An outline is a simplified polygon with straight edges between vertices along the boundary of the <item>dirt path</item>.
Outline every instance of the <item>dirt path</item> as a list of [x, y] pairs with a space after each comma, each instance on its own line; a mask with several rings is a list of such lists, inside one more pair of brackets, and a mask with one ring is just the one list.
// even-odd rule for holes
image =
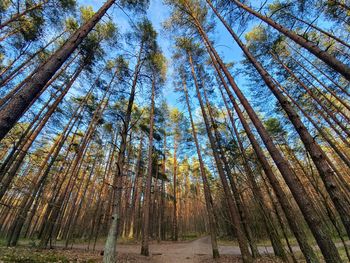
[[[149, 262], [162, 263], [196, 263], [203, 262], [205, 258], [210, 258], [211, 254], [211, 246], [210, 237], [206, 236], [189, 242], [165, 242], [159, 243], [155, 242], [150, 244], [150, 252], [152, 256]], [[117, 246], [117, 251], [122, 254], [139, 255], [140, 251], [140, 244], [135, 244], [123, 245], [121, 244]], [[222, 245], [218, 247], [220, 255], [241, 256], [239, 246], [226, 245]], [[261, 254], [273, 254], [273, 248], [270, 246], [259, 246], [258, 249]], [[75, 244], [73, 248], [78, 249], [87, 249], [87, 246], [79, 244]], [[96, 244], [96, 250], [103, 251], [103, 245], [101, 244]], [[299, 246], [292, 246], [293, 251], [300, 251]], [[336, 243], [337, 247], [341, 247], [342, 243]], [[316, 250], [317, 246], [315, 246]]]
[[[159, 243], [155, 242], [150, 244], [150, 253], [152, 254], [152, 258], [151, 262], [160, 263], [195, 263], [202, 262], [202, 259], [206, 258], [211, 255], [211, 246], [210, 237], [206, 236], [189, 242], [165, 242]], [[140, 245], [136, 244], [125, 245], [121, 244], [117, 246], [117, 251], [124, 254], [140, 254]], [[240, 251], [239, 247], [235, 246], [219, 246], [219, 253], [222, 255], [231, 255], [240, 256]], [[263, 254], [273, 253], [272, 247], [259, 247], [259, 251]], [[86, 249], [88, 246], [77, 244], [72, 247], [78, 249]], [[103, 245], [101, 244], [96, 244], [96, 250], [103, 251]]]

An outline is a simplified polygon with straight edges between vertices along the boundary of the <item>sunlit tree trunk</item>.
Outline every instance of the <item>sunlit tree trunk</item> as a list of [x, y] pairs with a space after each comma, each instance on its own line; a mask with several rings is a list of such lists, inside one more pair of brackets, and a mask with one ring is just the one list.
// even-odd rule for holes
[[100, 9], [99, 11], [95, 13], [91, 19], [89, 20], [81, 27], [66, 41], [64, 45], [57, 50], [46, 62], [39, 66], [36, 74], [28, 81], [25, 84], [22, 88], [11, 100], [6, 106], [6, 107], [0, 110], [0, 140], [2, 140], [9, 131], [26, 111], [28, 107], [33, 101], [50, 79], [79, 45], [99, 21], [110, 7], [114, 4], [115, 0], [108, 0]]
[[178, 143], [175, 134], [174, 139], [174, 144], [173, 163], [173, 213], [172, 232], [172, 239], [173, 241], [177, 241], [178, 239], [178, 220], [177, 201], [177, 153]]
[[336, 71], [343, 75], [347, 80], [350, 80], [350, 68], [346, 65], [325, 51], [321, 50], [316, 44], [300, 36], [277, 23], [273, 20], [255, 11], [237, 0], [230, 0], [234, 3], [239, 7], [260, 19], [265, 22], [269, 25], [288, 37], [323, 61], [332, 68]]
[[28, 58], [15, 68], [11, 70], [11, 72], [5, 76], [3, 76], [10, 68], [5, 71], [1, 73], [0, 78], [1, 76], [0, 87], [2, 87], [8, 83], [14, 76], [18, 74], [19, 71], [29, 63], [37, 56], [44, 51], [53, 43], [63, 36], [66, 32], [67, 31], [64, 31], [57, 36], [51, 39], [46, 45], [42, 47], [32, 54], [28, 56]]
[[[55, 142], [52, 146], [47, 156], [40, 166], [40, 171], [44, 171], [41, 175], [39, 179], [31, 193], [28, 199], [23, 200], [22, 210], [20, 212], [12, 228], [12, 231], [8, 238], [8, 246], [16, 246], [24, 223], [27, 217], [32, 215], [27, 215], [29, 210], [34, 202], [32, 214], [35, 212], [38, 202], [37, 198], [40, 197], [47, 180], [48, 175], [55, 161], [67, 138], [79, 117], [80, 113], [79, 112], [80, 106], [72, 116], [61, 135]], [[31, 220], [29, 217], [29, 224]]]
[[333, 90], [329, 87], [322, 81], [303, 64], [298, 61], [298, 60], [291, 56], [291, 60], [304, 70], [307, 74], [309, 76], [310, 76], [318, 83], [328, 92], [339, 102], [348, 110], [350, 111], [350, 106], [347, 101], [346, 101], [338, 96], [334, 90]]
[[240, 136], [233, 118], [233, 116], [227, 102], [221, 86], [219, 85], [220, 92], [226, 108], [229, 116], [230, 121], [236, 137], [239, 148], [240, 153], [242, 157], [244, 168], [249, 183], [252, 188], [253, 194], [256, 198], [261, 212], [263, 216], [264, 222], [267, 229], [267, 232], [270, 238], [272, 246], [274, 250], [275, 255], [282, 258], [285, 262], [289, 262], [291, 260], [287, 256], [284, 250], [282, 242], [277, 229], [276, 228], [273, 223], [273, 219], [274, 217], [268, 208], [264, 201], [263, 194], [255, 180], [253, 172], [250, 167], [248, 161]]
[[[207, 44], [208, 51], [218, 75], [225, 89], [244, 128], [257, 156], [259, 161], [261, 164], [273, 187], [287, 217], [291, 228], [297, 240], [302, 251], [308, 262], [319, 262], [311, 246], [308, 242], [306, 234], [295, 219], [295, 215], [288, 198], [284, 192], [280, 183], [275, 176], [258, 142], [255, 138], [249, 126], [235, 100], [222, 74], [216, 59], [220, 59], [216, 53], [211, 53], [213, 49], [210, 44], [210, 42], [206, 42]], [[303, 197], [307, 196], [304, 192], [303, 186], [301, 186], [299, 180], [298, 182], [291, 171], [286, 175], [288, 176], [286, 181], [290, 187]], [[258, 129], [259, 134], [263, 134], [271, 147], [272, 141], [268, 135], [266, 130], [263, 127], [261, 121], [256, 117], [252, 118], [258, 123], [253, 123]], [[273, 145], [269, 152], [275, 154], [279, 162], [285, 162], [275, 146]], [[237, 94], [243, 105], [248, 106], [248, 102], [239, 91]], [[313, 205], [307, 201], [309, 200], [303, 199], [300, 206], [306, 205], [309, 206]], [[233, 78], [229, 84], [237, 90], [238, 88], [233, 81]], [[232, 78], [229, 73], [227, 70], [225, 76]], [[224, 65], [221, 60], [220, 67], [224, 70]], [[284, 169], [280, 169], [282, 175], [286, 176], [284, 173]], [[307, 206], [307, 213], [304, 217], [308, 216], [309, 209]], [[251, 107], [247, 108], [251, 111], [253, 110]], [[282, 168], [286, 168], [285, 164]], [[320, 224], [318, 220], [316, 224]], [[249, 115], [253, 115], [247, 112]], [[302, 203], [306, 201], [306, 204]]]
[[[342, 219], [344, 225], [349, 235], [350, 235], [350, 206], [334, 177], [334, 172], [328, 164], [325, 154], [310, 134], [289, 102], [278, 89], [268, 73], [249, 51], [245, 45], [241, 42], [239, 38], [227, 24], [214, 7], [213, 10], [225, 26], [240, 47], [262, 77], [265, 82], [280, 103], [302, 140], [314, 163], [317, 168], [327, 190]], [[313, 231], [316, 240], [327, 262], [339, 262], [341, 261], [340, 257], [330, 236], [325, 230], [318, 226], [322, 225], [321, 220], [316, 228], [314, 223], [309, 222], [309, 226]], [[268, 148], [275, 148], [274, 145], [269, 143], [263, 138]], [[283, 162], [287, 165], [283, 168], [284, 172], [291, 169], [287, 162]], [[316, 213], [314, 218], [310, 213], [306, 219], [315, 219], [318, 217]], [[233, 0], [236, 3], [242, 6], [240, 2]], [[276, 162], [276, 166], [282, 163]], [[272, 154], [273, 158], [278, 156]], [[293, 197], [297, 198], [296, 193]], [[310, 201], [310, 203], [310, 209], [312, 206]], [[272, 153], [275, 151], [269, 151]], [[350, 73], [348, 77], [350, 78]], [[250, 116], [252, 118], [251, 113]]]
[[[233, 195], [240, 217], [240, 219], [248, 241], [253, 257], [255, 258], [259, 256], [259, 252], [251, 230], [250, 226], [247, 221], [247, 211], [242, 201], [238, 191], [236, 183], [232, 176], [231, 169], [229, 165], [223, 149], [221, 136], [217, 128], [217, 125], [213, 116], [212, 109], [207, 94], [206, 89], [202, 83], [202, 88], [205, 101], [208, 111], [209, 118], [213, 131], [216, 144], [219, 154], [221, 160], [232, 190]], [[203, 78], [202, 81], [203, 84]]]
[[69, 82], [59, 96], [55, 101], [49, 108], [44, 117], [41, 121], [39, 125], [34, 132], [28, 139], [28, 140], [17, 157], [14, 163], [11, 167], [6, 176], [2, 181], [0, 192], [0, 201], [16, 174], [17, 170], [18, 170], [30, 147], [34, 141], [46, 124], [50, 118], [57, 108], [59, 104], [67, 93], [83, 69], [82, 64], [76, 71]]

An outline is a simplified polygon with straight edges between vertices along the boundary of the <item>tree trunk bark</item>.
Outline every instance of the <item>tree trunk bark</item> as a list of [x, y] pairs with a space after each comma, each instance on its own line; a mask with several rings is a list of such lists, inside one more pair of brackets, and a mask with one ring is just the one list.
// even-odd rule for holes
[[294, 47], [287, 43], [286, 43], [289, 48], [297, 53], [300, 57], [306, 61], [311, 65], [320, 73], [326, 78], [336, 87], [343, 93], [350, 97], [350, 93], [343, 87], [338, 83], [334, 77], [329, 76], [325, 71], [320, 68], [320, 66], [315, 65], [315, 63], [311, 61], [299, 51]]
[[271, 242], [275, 255], [282, 258], [286, 262], [290, 262], [290, 260], [285, 252], [281, 239], [277, 230], [273, 223], [273, 216], [264, 201], [263, 194], [261, 190], [256, 182], [253, 172], [250, 167], [248, 161], [243, 145], [243, 144], [236, 126], [230, 108], [229, 108], [224, 94], [221, 86], [219, 85], [220, 92], [226, 108], [228, 113], [235, 136], [236, 137], [240, 153], [241, 154], [244, 168], [249, 183], [252, 189], [253, 193], [257, 200], [257, 204], [258, 204], [264, 220], [268, 235], [269, 235]]
[[243, 230], [240, 220], [238, 211], [236, 206], [233, 200], [223, 169], [222, 164], [219, 157], [216, 153], [217, 151], [214, 138], [213, 137], [209, 122], [205, 109], [204, 104], [201, 98], [199, 87], [195, 71], [192, 60], [190, 52], [188, 55], [189, 63], [191, 67], [192, 76], [195, 84], [196, 92], [200, 105], [203, 117], [207, 131], [208, 136], [212, 149], [216, 164], [223, 187], [229, 208], [230, 214], [233, 222], [233, 226], [235, 230], [240, 248], [242, 254], [243, 262], [249, 263], [253, 261], [253, 259], [251, 255], [248, 247], [248, 243]]
[[8, 172], [7, 176], [3, 178], [0, 189], [0, 201], [3, 196], [10, 185], [12, 181], [15, 176], [17, 171], [26, 155], [30, 147], [34, 141], [46, 124], [50, 118], [57, 108], [59, 104], [67, 93], [75, 81], [82, 71], [84, 67], [83, 64], [77, 68], [71, 79], [64, 89], [60, 95], [51, 106], [50, 106], [43, 119], [32, 135], [30, 137], [22, 149], [11, 168]]
[[142, 165], [142, 160], [143, 142], [143, 138], [144, 136], [142, 131], [140, 131], [140, 140], [138, 153], [137, 162], [137, 166], [135, 175], [134, 190], [132, 200], [131, 213], [130, 211], [131, 217], [131, 219], [129, 233], [129, 238], [133, 238], [136, 231], [136, 225], [139, 203], [139, 198], [141, 190], [142, 184], [142, 178], [143, 174]]
[[[245, 45], [241, 42], [239, 38], [228, 25], [211, 4], [213, 10], [248, 58], [262, 77], [265, 82], [280, 103], [299, 135], [305, 147], [312, 158], [314, 163], [335, 206], [341, 217], [348, 234], [350, 237], [350, 206], [334, 177], [334, 172], [328, 164], [326, 155], [310, 134], [289, 102], [278, 89], [270, 75], [268, 73], [249, 51]], [[314, 232], [315, 237], [327, 262], [341, 262], [340, 256], [336, 249], [334, 244], [330, 237], [331, 235], [317, 226]], [[235, 0], [231, 0], [233, 1], [242, 7], [242, 3]], [[316, 226], [310, 222], [309, 223], [310, 228], [314, 228]], [[269, 147], [275, 148], [273, 142]], [[286, 166], [289, 166], [287, 162], [285, 162]], [[290, 170], [291, 168], [283, 167]]]
[[45, 85], [84, 39], [115, 1], [116, 0], [108, 0], [93, 17], [75, 32], [66, 43], [55, 52], [46, 62], [39, 66], [36, 74], [27, 82], [24, 85], [20, 92], [15, 95], [5, 108], [0, 110], [0, 139], [1, 141], [18, 120], [25, 112], [29, 106], [41, 91]]
[[[234, 99], [233, 95], [229, 89], [216, 61], [217, 58], [220, 62], [220, 67], [226, 71], [226, 75], [230, 81], [231, 86], [235, 88], [238, 92], [236, 93], [247, 110], [248, 115], [255, 121], [253, 122], [261, 136], [264, 135], [264, 144], [266, 140], [269, 146], [268, 149], [276, 163], [286, 181], [295, 195], [295, 199], [302, 196], [305, 197], [303, 186], [297, 181], [289, 167], [269, 137], [261, 122], [256, 115], [246, 99], [240, 91], [234, 82], [233, 79], [216, 53], [212, 54], [213, 47], [207, 38], [204, 38], [208, 51], [219, 77], [225, 89], [228, 94], [233, 105], [244, 128], [258, 158], [274, 189], [286, 215], [291, 228], [307, 261], [311, 263], [319, 262], [310, 244], [308, 243], [306, 233], [300, 228], [300, 224], [296, 220], [288, 198], [285, 194], [279, 182], [275, 176], [264, 154], [252, 132], [240, 109]], [[312, 215], [311, 219], [315, 220], [319, 227], [319, 220], [314, 211], [311, 203], [307, 198], [299, 200], [301, 209], [306, 209], [305, 217], [309, 217], [310, 210]], [[281, 167], [281, 163], [285, 164]]]
[[32, 54], [24, 61], [14, 69], [8, 74], [5, 74], [7, 75], [3, 77], [3, 74], [6, 72], [1, 73], [1, 76], [0, 87], [2, 87], [18, 73], [20, 69], [21, 69], [29, 63], [39, 54], [45, 50], [53, 43], [61, 37], [67, 32], [65, 31], [64, 31], [55, 37], [51, 40], [44, 46], [42, 47], [34, 53]]
[[237, 0], [230, 0], [234, 3], [239, 7], [246, 11], [265, 22], [269, 25], [277, 30], [298, 44], [306, 49], [328, 65], [336, 71], [343, 75], [347, 80], [350, 80], [350, 68], [346, 65], [337, 59], [333, 56], [322, 50], [315, 44], [313, 42], [309, 41], [293, 32], [284, 27], [273, 20], [255, 11]]
[[[237, 188], [236, 183], [233, 178], [231, 173], [231, 169], [229, 165], [221, 143], [221, 135], [217, 129], [217, 125], [213, 116], [211, 106], [209, 100], [207, 96], [206, 89], [202, 83], [203, 93], [206, 105], [208, 110], [210, 122], [212, 127], [213, 127], [214, 137], [220, 158], [227, 176], [230, 184], [237, 209], [239, 213], [240, 219], [252, 253], [252, 256], [255, 258], [259, 257], [259, 252], [251, 230], [250, 226], [247, 221], [247, 212], [242, 201]], [[202, 82], [203, 84], [203, 79]]]
[[349, 111], [350, 111], [350, 106], [345, 100], [341, 98], [331, 89], [324, 83], [314, 74], [308, 69], [307, 69], [305, 65], [301, 64], [298, 60], [292, 57], [291, 58], [293, 62], [294, 62], [300, 67], [310, 76], [315, 80], [338, 101]]
[[174, 241], [178, 241], [178, 234], [177, 209], [177, 151], [178, 143], [176, 140], [176, 138], [174, 138], [174, 149], [173, 160], [174, 158], [173, 167], [173, 212], [172, 232], [172, 240]]
[[141, 45], [137, 61], [135, 68], [133, 81], [132, 85], [129, 99], [127, 109], [123, 123], [123, 127], [121, 133], [121, 139], [118, 158], [116, 163], [117, 169], [116, 173], [113, 179], [113, 187], [112, 210], [112, 215], [110, 227], [108, 233], [104, 251], [103, 263], [112, 263], [116, 262], [116, 244], [118, 232], [117, 232], [119, 217], [118, 213], [120, 212], [122, 185], [122, 178], [124, 174], [125, 157], [125, 153], [127, 144], [127, 135], [128, 135], [131, 118], [132, 109], [136, 92], [136, 88], [139, 75], [141, 68], [141, 58], [143, 50], [143, 42]]
[[145, 193], [143, 207], [143, 227], [142, 236], [141, 251], [141, 255], [149, 256], [149, 244], [148, 246], [150, 227], [150, 216], [151, 194], [152, 177], [153, 159], [153, 141], [154, 119], [155, 97], [155, 76], [153, 76], [152, 83], [151, 100], [151, 104], [149, 120], [149, 128], [150, 126], [149, 134], [148, 157], [148, 167], [146, 181]]

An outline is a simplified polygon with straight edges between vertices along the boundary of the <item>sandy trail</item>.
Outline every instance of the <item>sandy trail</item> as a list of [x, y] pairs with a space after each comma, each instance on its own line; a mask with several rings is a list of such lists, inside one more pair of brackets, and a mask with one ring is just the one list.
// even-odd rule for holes
[[[159, 263], [196, 263], [201, 262], [201, 257], [206, 257], [212, 253], [210, 237], [206, 236], [189, 242], [165, 242], [159, 243], [155, 242], [150, 244], [150, 252], [152, 255], [152, 262]], [[118, 252], [126, 254], [140, 254], [140, 244], [127, 244], [129, 245], [118, 244], [117, 249]], [[235, 255], [240, 256], [240, 251], [239, 247], [235, 246], [219, 246], [219, 253], [222, 255]], [[273, 253], [272, 248], [266, 247], [268, 248], [259, 247], [260, 253]], [[82, 244], [76, 244], [72, 248], [79, 249], [87, 249], [87, 246]], [[103, 251], [103, 244], [96, 244], [96, 250]]]
[[[210, 237], [206, 236], [189, 242], [166, 242], [158, 243], [153, 241], [150, 245], [150, 252], [152, 256], [151, 262], [160, 263], [196, 263], [201, 262], [201, 258], [205, 258], [212, 253]], [[117, 249], [118, 252], [126, 254], [140, 254], [140, 244], [130, 244], [126, 245], [118, 244]], [[220, 255], [231, 255], [240, 256], [241, 254], [238, 246], [220, 245], [219, 250]], [[258, 249], [261, 254], [273, 254], [273, 248], [270, 246], [259, 246]], [[87, 245], [75, 244], [72, 248], [79, 249], [87, 249]], [[103, 250], [103, 244], [96, 244], [96, 250]], [[295, 252], [300, 250], [298, 246], [293, 246], [292, 248]], [[341, 247], [342, 243], [336, 243], [336, 247]], [[317, 246], [315, 246], [316, 250]]]
[[[189, 242], [164, 242], [160, 243], [154, 242], [150, 243], [150, 252], [152, 256], [151, 262], [160, 263], [196, 263], [201, 262], [201, 257], [206, 257], [212, 253], [210, 237], [206, 236]], [[117, 251], [124, 254], [140, 254], [140, 244], [117, 244]], [[223, 254], [235, 255], [239, 256], [240, 252], [239, 248], [234, 246], [220, 246], [219, 252]], [[75, 249], [87, 249], [87, 245], [79, 244], [74, 244], [73, 247]], [[96, 244], [96, 251], [103, 251], [103, 244]], [[60, 244], [56, 244], [57, 248], [62, 246]]]

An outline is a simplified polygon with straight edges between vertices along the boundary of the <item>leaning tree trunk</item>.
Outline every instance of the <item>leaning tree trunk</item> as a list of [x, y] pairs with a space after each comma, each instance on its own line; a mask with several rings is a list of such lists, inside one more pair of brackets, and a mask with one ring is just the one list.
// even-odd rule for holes
[[[50, 170], [60, 151], [67, 137], [72, 129], [79, 114], [75, 112], [66, 126], [60, 137], [52, 146], [49, 153], [45, 159], [40, 166], [40, 171], [46, 170], [41, 174], [39, 179], [36, 183], [33, 190], [30, 193], [29, 197], [23, 201], [22, 208], [17, 217], [13, 225], [9, 236], [8, 237], [8, 246], [16, 246], [23, 226], [26, 219], [28, 215], [28, 212], [33, 203], [35, 208], [37, 202], [34, 202], [35, 196], [40, 196], [40, 192], [44, 187], [48, 175]], [[46, 164], [47, 168], [45, 169]]]
[[[161, 240], [166, 240], [166, 229], [165, 206], [165, 180], [162, 180], [161, 193], [161, 203], [160, 222], [159, 230], [161, 238]], [[165, 176], [166, 172], [166, 162], [167, 142], [167, 134], [165, 130], [164, 132], [163, 151], [162, 171], [162, 172]]]
[[[317, 76], [313, 73], [303, 64], [293, 57], [291, 57], [292, 61], [298, 65], [300, 67], [310, 76], [317, 82], [327, 91], [338, 101], [349, 111], [350, 111], [350, 106], [347, 101], [346, 101], [338, 96], [334, 90], [333, 90], [329, 87], [322, 81], [320, 80], [318, 76]], [[309, 78], [308, 81], [310, 82]], [[305, 76], [304, 78], [306, 78]]]
[[[0, 80], [2, 79], [3, 75], [11, 69], [13, 65], [20, 61], [21, 57], [26, 54], [27, 49], [29, 49], [30, 45], [30, 44], [27, 45], [21, 48], [19, 53], [14, 59], [10, 60], [6, 66], [2, 69], [0, 71]], [[1, 84], [0, 87], [1, 89]]]
[[[230, 0], [233, 2], [239, 7], [260, 19], [280, 32], [288, 37], [323, 61], [332, 68], [336, 71], [343, 75], [347, 80], [350, 80], [350, 67], [340, 61], [333, 56], [319, 48], [316, 44], [298, 35], [292, 31], [275, 22], [275, 21], [255, 11], [251, 8], [245, 5], [241, 2], [237, 0]], [[209, 0], [206, 1], [209, 2]]]
[[37, 122], [40, 118], [43, 112], [47, 109], [54, 98], [58, 95], [60, 90], [57, 91], [57, 92], [50, 96], [49, 100], [43, 105], [39, 111], [31, 121], [28, 126], [22, 133], [14, 144], [13, 148], [11, 150], [4, 159], [0, 167], [0, 182], [1, 182], [15, 160], [20, 153], [30, 137], [38, 126], [39, 125]]
[[[311, 124], [315, 127], [318, 132], [329, 145], [337, 154], [344, 163], [345, 164], [350, 168], [350, 161], [343, 151], [335, 144], [329, 136], [316, 122], [292, 97], [284, 88], [280, 86], [281, 92], [282, 90], [294, 105], [295, 105]], [[327, 156], [326, 160], [333, 170], [341, 182], [342, 182], [346, 192], [349, 192], [350, 187], [346, 181], [343, 174], [338, 170], [328, 156]]]
[[49, 108], [40, 124], [29, 138], [25, 145], [21, 149], [21, 151], [8, 172], [7, 176], [5, 176], [2, 182], [0, 189], [0, 201], [3, 196], [10, 185], [12, 181], [15, 176], [17, 171], [21, 165], [29, 149], [34, 141], [46, 124], [50, 118], [57, 108], [59, 104], [67, 93], [83, 69], [83, 65], [81, 65], [76, 71], [73, 76], [60, 95], [55, 101]]
[[212, 108], [209, 101], [207, 94], [206, 89], [202, 83], [202, 88], [205, 101], [208, 111], [210, 122], [213, 129], [214, 137], [220, 158], [223, 164], [224, 169], [229, 180], [233, 195], [240, 217], [241, 222], [247, 238], [253, 257], [255, 258], [259, 257], [259, 252], [256, 243], [252, 234], [251, 228], [247, 221], [247, 211], [242, 201], [237, 188], [236, 183], [233, 178], [231, 173], [231, 169], [229, 165], [221, 143], [222, 139], [217, 127], [212, 111]]
[[[75, 118], [72, 124], [68, 123], [59, 140], [59, 143], [55, 150], [55, 151], [49, 162], [42, 162], [46, 164], [46, 169], [43, 165], [41, 180], [37, 185], [38, 189], [33, 189], [33, 197], [35, 196], [34, 204], [32, 209], [28, 216], [27, 223], [27, 227], [24, 236], [26, 237], [30, 227], [30, 224], [34, 215], [39, 204], [39, 199], [43, 191], [46, 184], [47, 178], [60, 153], [62, 148], [66, 142], [67, 138], [71, 133], [73, 128], [77, 124], [76, 129], [78, 129], [83, 119], [79, 118], [83, 113], [86, 102], [90, 97], [94, 88], [94, 84], [90, 89], [88, 93], [80, 103], [72, 115], [72, 119]], [[71, 144], [70, 144], [66, 153], [64, 160], [66, 160], [67, 156], [69, 153], [71, 148]], [[76, 134], [75, 130], [71, 142], [74, 142]], [[26, 203], [30, 204], [33, 202], [29, 199]], [[19, 224], [18, 224], [18, 229], [23, 227]], [[16, 231], [22, 231], [20, 229]], [[31, 207], [29, 205], [28, 209]]]
[[306, 24], [307, 26], [312, 28], [320, 32], [330, 38], [333, 39], [343, 45], [347, 47], [348, 48], [350, 48], [350, 45], [346, 42], [338, 37], [330, 33], [315, 25], [314, 24], [307, 21], [292, 14], [287, 12], [282, 12], [285, 14], [302, 23]]
[[239, 245], [241, 250], [243, 261], [249, 263], [253, 261], [253, 259], [251, 255], [248, 247], [248, 243], [243, 230], [240, 220], [238, 211], [236, 205], [233, 200], [222, 165], [221, 161], [218, 155], [217, 156], [217, 151], [214, 138], [211, 131], [208, 117], [205, 111], [205, 107], [200, 94], [199, 86], [193, 64], [190, 52], [188, 55], [189, 63], [191, 67], [192, 76], [195, 84], [196, 92], [200, 105], [203, 117], [207, 131], [208, 136], [212, 149], [216, 164], [223, 187], [226, 196], [231, 218], [232, 218], [233, 224], [237, 237]]
[[16, 94], [6, 106], [5, 108], [0, 110], [0, 140], [2, 140], [9, 131], [23, 114], [24, 114], [28, 107], [40, 92], [45, 85], [84, 39], [115, 1], [116, 0], [108, 0], [93, 17], [89, 20], [81, 27], [66, 41], [64, 45], [57, 50], [48, 60], [41, 65], [39, 67], [36, 74], [27, 82], [23, 86], [21, 90]]
[[[66, 174], [71, 173], [65, 191], [59, 195], [58, 200], [54, 202], [55, 204], [50, 214], [47, 225], [44, 229], [44, 234], [41, 239], [40, 244], [41, 247], [46, 247], [51, 239], [54, 232], [57, 228], [56, 222], [59, 217], [59, 213], [62, 208], [63, 203], [69, 191], [70, 196], [71, 190], [75, 184], [76, 180], [73, 178], [77, 178], [83, 162], [83, 159], [86, 154], [86, 150], [96, 129], [97, 124], [102, 114], [106, 108], [108, 104], [109, 96], [105, 102], [106, 97], [109, 93], [115, 74], [114, 74], [100, 102], [93, 115], [86, 132], [80, 143], [79, 149], [75, 159], [70, 166], [66, 171]], [[63, 178], [62, 182], [65, 180]]]
[[282, 258], [286, 262], [290, 261], [283, 247], [278, 231], [274, 225], [273, 220], [274, 216], [273, 215], [268, 208], [263, 196], [263, 194], [256, 181], [252, 170], [249, 165], [245, 150], [243, 146], [242, 140], [240, 136], [234, 121], [232, 113], [229, 107], [221, 86], [219, 84], [219, 89], [231, 123], [238, 145], [240, 154], [242, 158], [244, 169], [246, 173], [250, 186], [258, 204], [264, 220], [265, 225], [267, 229], [267, 232], [270, 238], [272, 246], [274, 250], [275, 255]]
[[[235, 101], [233, 95], [229, 89], [216, 61], [216, 59], [220, 59], [216, 53], [215, 58], [211, 51], [214, 48], [210, 46], [210, 42], [206, 42], [209, 54], [219, 77], [231, 101], [253, 147], [258, 159], [261, 164], [273, 187], [285, 213], [289, 224], [307, 261], [311, 263], [318, 262], [318, 260], [312, 248], [307, 239], [306, 233], [303, 231], [295, 217], [293, 210], [288, 198], [278, 180], [275, 176], [258, 142], [254, 136], [243, 114]], [[304, 197], [307, 195], [304, 192], [303, 187], [291, 173], [287, 173], [288, 179], [286, 182], [294, 188], [301, 192], [300, 195]], [[260, 123], [259, 128], [261, 133], [265, 134], [265, 137], [268, 137], [267, 132], [262, 129], [261, 130], [262, 124], [256, 117], [255, 122]], [[231, 78], [231, 85], [235, 88], [235, 84]], [[282, 175], [286, 176], [283, 169], [281, 169]], [[222, 69], [224, 65], [222, 61], [220, 61]], [[279, 161], [284, 162], [281, 155]], [[238, 93], [242, 99], [243, 94]], [[274, 153], [278, 151], [276, 147]], [[227, 70], [227, 76], [230, 76]], [[303, 207], [303, 202], [300, 207]], [[272, 143], [271, 139], [268, 140]]]
[[313, 62], [301, 53], [298, 49], [287, 43], [286, 43], [289, 48], [294, 51], [303, 59], [309, 63], [314, 68], [320, 73], [329, 81], [343, 93], [350, 97], [350, 93], [347, 90], [347, 89], [340, 85], [340, 84], [337, 80], [330, 76], [323, 70]]
[[44, 46], [40, 48], [35, 52], [32, 54], [28, 56], [28, 58], [19, 65], [8, 74], [5, 75], [7, 76], [3, 76], [4, 73], [7, 73], [7, 71], [1, 73], [0, 79], [0, 87], [4, 86], [10, 80], [24, 67], [29, 63], [38, 55], [42, 52], [46, 50], [49, 46], [61, 37], [67, 32], [65, 31], [64, 31], [52, 39]]
[[[100, 188], [97, 195], [96, 208], [94, 211], [93, 215], [91, 230], [88, 239], [88, 251], [90, 247], [90, 243], [94, 235], [94, 234], [98, 235], [99, 227], [99, 222], [101, 218], [102, 209], [103, 205], [101, 203], [103, 202], [102, 197], [105, 188], [105, 184], [103, 183]], [[112, 145], [110, 148], [107, 161], [104, 169], [102, 182], [105, 182], [106, 178], [108, 178], [112, 169], [112, 164], [113, 164], [116, 147], [116, 146], [118, 139], [118, 131], [114, 131], [114, 135], [112, 141]]]
[[[67, 248], [71, 237], [75, 238], [74, 237], [76, 230], [76, 223], [80, 214], [81, 208], [82, 210], [82, 205], [84, 200], [89, 186], [91, 181], [92, 176], [95, 172], [95, 167], [97, 158], [95, 158], [92, 166], [91, 169], [90, 173], [88, 177], [87, 182], [84, 188], [83, 194], [81, 195], [80, 200], [78, 204], [78, 208], [77, 209], [73, 208], [75, 209], [72, 208], [73, 214], [74, 212], [73, 218], [72, 220], [67, 222], [68, 224], [66, 237], [65, 248]], [[78, 196], [80, 188], [77, 191], [77, 196]], [[83, 178], [81, 178], [81, 181], [83, 181]]]
[[174, 142], [173, 167], [173, 212], [172, 231], [172, 240], [174, 241], [178, 241], [178, 231], [177, 212], [177, 151], [178, 143], [176, 139], [177, 138], [174, 138]]
[[[308, 87], [306, 85], [301, 79], [297, 77], [294, 73], [278, 56], [271, 52], [272, 58], [282, 66], [288, 73], [297, 83], [300, 87], [302, 87], [305, 91], [321, 108], [329, 117], [332, 120], [340, 127], [343, 132], [350, 136], [350, 132], [346, 126], [337, 117], [329, 106], [324, 104], [318, 96]], [[342, 111], [338, 112], [344, 115], [348, 122], [348, 118]]]
[[[350, 237], [350, 205], [346, 197], [340, 189], [338, 184], [334, 176], [334, 172], [327, 162], [327, 157], [326, 155], [306, 128], [302, 122], [299, 116], [290, 103], [280, 91], [269, 74], [240, 40], [239, 38], [217, 12], [216, 13], [230, 33], [240, 47], [259, 73], [267, 85], [280, 103], [299, 135], [305, 147], [309, 153], [319, 173], [330, 196], [340, 216], [348, 234]], [[333, 254], [335, 260], [339, 260], [339, 254], [337, 258], [335, 253], [324, 255], [328, 260], [332, 260], [330, 256]], [[319, 244], [322, 247], [321, 243], [323, 243], [321, 239]]]
[[[277, 88], [269, 74], [255, 58], [237, 36], [220, 15], [215, 8], [211, 5], [212, 9], [221, 21], [259, 73], [267, 85], [280, 103], [301, 138], [313, 161], [318, 170], [328, 192], [341, 217], [348, 234], [350, 234], [350, 207], [346, 200], [335, 179], [331, 167], [328, 165], [325, 154], [321, 148], [310, 134], [289, 102]], [[309, 226], [313, 231], [316, 240], [327, 262], [341, 262], [339, 254], [327, 230], [318, 227], [323, 223], [319, 219], [316, 212], [314, 216], [309, 215], [304, 219], [309, 220]], [[268, 133], [264, 140], [264, 141], [273, 154], [273, 158], [279, 157], [275, 153], [279, 153], [282, 161], [284, 159], [271, 140], [268, 139]], [[275, 165], [280, 166], [284, 173], [290, 173], [294, 177], [288, 163], [284, 161], [281, 166], [281, 162], [277, 161]], [[252, 117], [258, 120], [258, 116], [253, 116], [252, 109], [246, 112]], [[295, 198], [298, 198], [300, 203], [304, 201], [295, 192]], [[314, 207], [310, 201], [309, 206], [304, 206], [311, 208], [309, 211], [314, 210]], [[234, 85], [237, 91], [236, 94], [241, 93], [236, 85]], [[320, 225], [310, 222], [316, 219]], [[256, 126], [262, 131], [261, 136], [264, 132], [260, 125]], [[248, 106], [248, 102], [241, 102]], [[296, 191], [300, 190], [294, 188]]]

